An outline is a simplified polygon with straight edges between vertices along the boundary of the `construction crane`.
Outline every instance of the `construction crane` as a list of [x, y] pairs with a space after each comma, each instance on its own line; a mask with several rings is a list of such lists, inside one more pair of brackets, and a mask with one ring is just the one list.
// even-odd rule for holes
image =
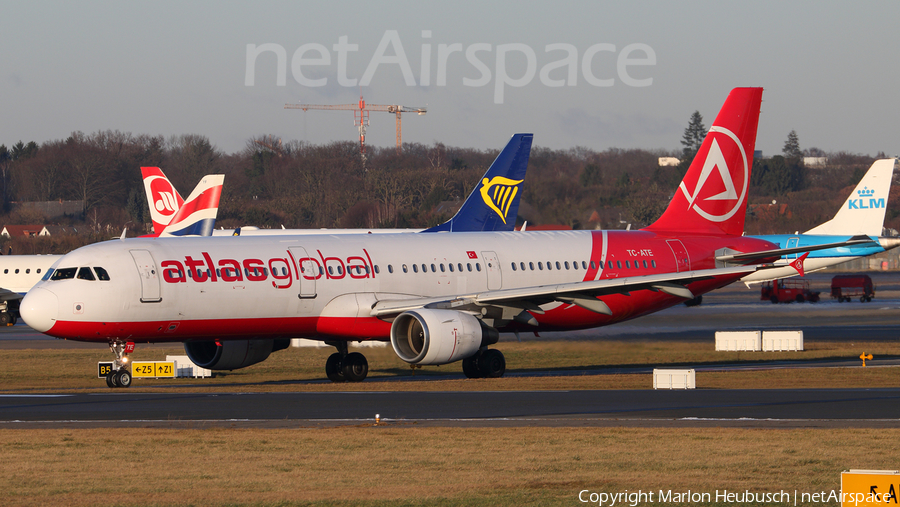
[[369, 123], [369, 113], [374, 110], [396, 114], [396, 145], [397, 153], [400, 153], [402, 144], [401, 123], [401, 113], [407, 113], [426, 114], [427, 109], [423, 107], [407, 107], [399, 105], [385, 105], [367, 104], [361, 95], [358, 104], [321, 105], [307, 104], [285, 104], [284, 109], [301, 109], [305, 111], [312, 109], [317, 110], [351, 110], [354, 114], [354, 125], [358, 127], [360, 139], [360, 152], [364, 163], [366, 161], [365, 142], [366, 129]]

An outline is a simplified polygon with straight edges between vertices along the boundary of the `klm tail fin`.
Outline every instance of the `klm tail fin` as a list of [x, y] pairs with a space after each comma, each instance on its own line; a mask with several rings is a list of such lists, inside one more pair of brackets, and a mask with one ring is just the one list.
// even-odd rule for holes
[[646, 229], [651, 231], [724, 235], [739, 235], [743, 233], [747, 202], [747, 197], [763, 88], [735, 88], [730, 93], [668, 207], [661, 217]]
[[440, 225], [427, 229], [421, 232], [463, 232], [486, 231], [510, 231], [514, 230], [521, 193], [521, 186], [525, 177], [533, 138], [533, 134], [515, 134], [488, 169], [479, 185], [468, 197], [457, 213], [448, 221]]
[[172, 219], [170, 224], [164, 228], [159, 236], [211, 236], [214, 227], [224, 180], [224, 175], [205, 175]]
[[157, 167], [141, 167], [141, 172], [155, 234], [157, 237], [171, 221], [179, 209], [183, 206], [184, 200], [161, 170]]
[[882, 232], [887, 202], [893, 177], [895, 159], [884, 159], [875, 161], [837, 213], [833, 219], [805, 232], [804, 234], [827, 235], [856, 235], [861, 234], [873, 237], [881, 236]]

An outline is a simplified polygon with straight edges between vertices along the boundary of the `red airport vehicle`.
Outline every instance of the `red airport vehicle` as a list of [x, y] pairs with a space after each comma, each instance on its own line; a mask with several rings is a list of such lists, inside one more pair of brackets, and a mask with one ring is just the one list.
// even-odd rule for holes
[[801, 303], [806, 301], [813, 302], [818, 302], [820, 292], [816, 291], [810, 291], [808, 280], [790, 278], [764, 282], [761, 289], [761, 300], [769, 300], [774, 304], [796, 302]]
[[853, 298], [858, 297], [861, 302], [870, 302], [875, 294], [875, 287], [871, 279], [868, 275], [853, 274], [851, 275], [838, 275], [832, 278], [831, 293], [831, 297], [835, 299], [839, 302], [849, 301]]

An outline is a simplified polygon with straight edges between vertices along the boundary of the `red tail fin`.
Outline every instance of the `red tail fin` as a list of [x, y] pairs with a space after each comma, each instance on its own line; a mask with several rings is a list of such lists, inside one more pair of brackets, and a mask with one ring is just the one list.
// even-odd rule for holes
[[743, 233], [749, 184], [763, 88], [736, 88], [730, 93], [668, 207], [662, 216], [646, 230], [723, 235], [739, 235]]

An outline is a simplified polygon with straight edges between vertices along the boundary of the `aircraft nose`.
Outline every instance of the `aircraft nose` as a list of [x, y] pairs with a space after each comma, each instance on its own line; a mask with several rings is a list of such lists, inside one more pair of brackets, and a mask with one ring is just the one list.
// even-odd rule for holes
[[40, 288], [33, 288], [26, 295], [21, 302], [19, 312], [22, 318], [28, 326], [40, 332], [45, 332], [51, 329], [56, 322], [59, 304], [57, 296], [52, 292], [46, 289]]

